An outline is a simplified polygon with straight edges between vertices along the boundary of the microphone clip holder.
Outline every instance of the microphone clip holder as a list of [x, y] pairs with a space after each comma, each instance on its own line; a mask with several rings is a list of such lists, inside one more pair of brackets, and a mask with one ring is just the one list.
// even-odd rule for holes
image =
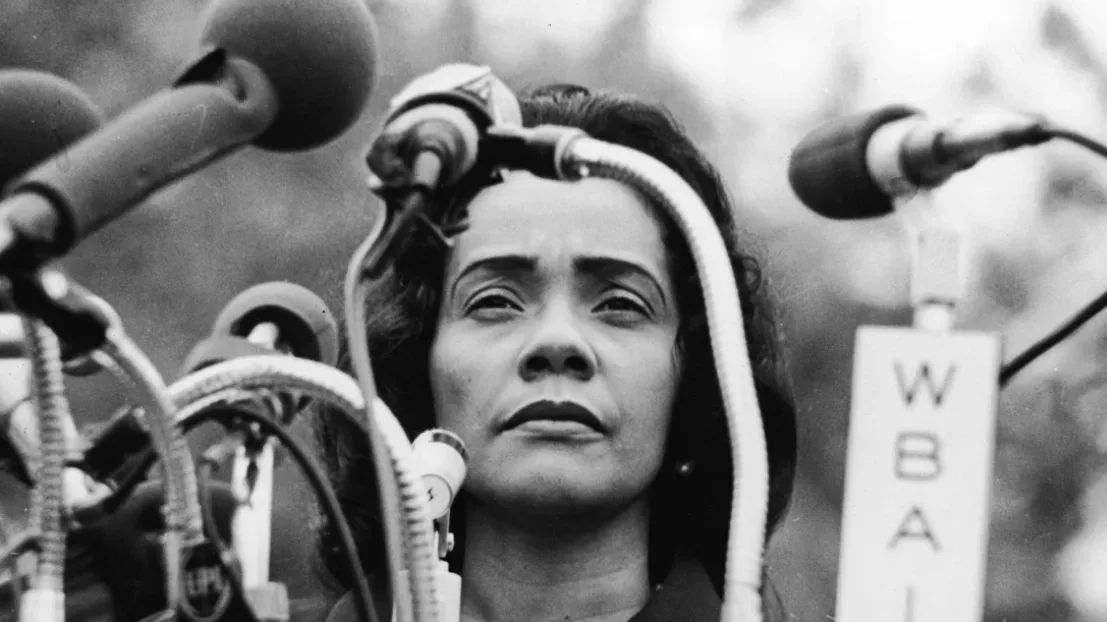
[[63, 359], [68, 362], [79, 362], [90, 357], [104, 346], [107, 341], [109, 330], [120, 325], [120, 318], [105, 302], [92, 295], [71, 280], [60, 270], [47, 266], [31, 272], [17, 272], [8, 274], [4, 280], [4, 297], [20, 312], [39, 319], [56, 334], [63, 347]]
[[587, 138], [588, 134], [579, 128], [551, 125], [543, 125], [535, 127], [526, 127], [508, 124], [503, 124], [490, 127], [482, 138], [481, 153], [502, 166], [527, 171], [542, 178], [558, 180], [577, 180], [587, 175], [586, 171], [568, 170], [570, 148], [573, 142], [580, 138]]
[[437, 197], [425, 187], [415, 187], [400, 189], [375, 187], [371, 177], [370, 188], [385, 199], [386, 209], [380, 217], [384, 219], [362, 265], [363, 278], [377, 279], [403, 252], [409, 245], [412, 234], [424, 236], [435, 247], [444, 250], [452, 247], [452, 237], [467, 229], [468, 223], [464, 210], [447, 209], [438, 224], [427, 212], [437, 198], [448, 200], [444, 197]]
[[963, 260], [961, 232], [935, 209], [930, 191], [924, 190], [909, 198], [901, 197], [895, 198], [897, 211], [906, 212], [909, 208], [905, 205], [908, 201], [920, 203], [919, 220], [916, 225], [908, 227], [912, 230], [911, 251], [911, 276], [910, 287], [911, 303], [914, 310], [914, 327], [921, 329], [942, 332], [952, 330], [955, 310], [962, 297]]

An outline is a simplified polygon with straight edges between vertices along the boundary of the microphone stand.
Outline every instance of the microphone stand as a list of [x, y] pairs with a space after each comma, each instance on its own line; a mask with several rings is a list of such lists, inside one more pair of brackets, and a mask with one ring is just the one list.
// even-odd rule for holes
[[[248, 436], [235, 450], [231, 474], [231, 486], [241, 501], [232, 520], [233, 547], [240, 564], [244, 594], [259, 622], [287, 622], [290, 615], [290, 606], [286, 586], [282, 583], [269, 581], [269, 575], [275, 457], [274, 440], [270, 437], [264, 437], [258, 442]], [[269, 322], [262, 322], [251, 331], [246, 340], [277, 352], [280, 337], [278, 326]], [[270, 399], [272, 415], [279, 420], [285, 419], [280, 399]]]
[[935, 210], [930, 192], [895, 199], [897, 211], [903, 211], [909, 201], [916, 202], [925, 221], [911, 228], [911, 302], [914, 314], [912, 327], [863, 326], [858, 329], [855, 344], [836, 619], [845, 622], [908, 620], [913, 622], [976, 621], [983, 619], [985, 570], [1001, 349], [1000, 338], [994, 333], [954, 330], [955, 311], [963, 293], [962, 235]]

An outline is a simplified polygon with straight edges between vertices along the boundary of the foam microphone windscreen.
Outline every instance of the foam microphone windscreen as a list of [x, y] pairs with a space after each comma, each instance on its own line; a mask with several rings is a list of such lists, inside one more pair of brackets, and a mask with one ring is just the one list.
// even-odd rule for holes
[[0, 71], [0, 190], [35, 165], [60, 151], [100, 126], [102, 119], [101, 113], [88, 97], [74, 84], [51, 74], [25, 69], [8, 69]]
[[245, 290], [233, 299], [220, 314], [214, 323], [213, 336], [225, 335], [247, 337], [258, 324], [265, 322], [273, 323], [280, 332], [281, 340], [294, 356], [311, 360], [334, 366], [337, 362], [339, 344], [337, 322], [324, 301], [311, 290], [291, 282], [275, 281], [256, 285]]
[[265, 346], [251, 342], [247, 339], [255, 328], [264, 323], [275, 325], [279, 335], [279, 345], [291, 355], [333, 366], [337, 364], [339, 345], [337, 322], [326, 304], [318, 295], [304, 287], [290, 282], [276, 281], [256, 285], [246, 289], [229, 302], [216, 319], [211, 336], [196, 345], [186, 359], [182, 373], [188, 374], [213, 364], [239, 357], [272, 353]]
[[256, 64], [268, 78], [276, 92], [279, 104], [276, 121], [253, 143], [261, 148], [278, 151], [292, 151], [309, 149], [328, 142], [349, 128], [361, 115], [376, 81], [378, 52], [376, 26], [364, 0], [329, 0], [322, 2], [299, 0], [216, 0], [207, 14], [200, 42], [206, 49], [217, 48]]
[[876, 131], [891, 122], [917, 114], [914, 108], [896, 105], [883, 107], [877, 111], [846, 116], [832, 121], [815, 129], [802, 139], [792, 152], [788, 172], [789, 182], [796, 196], [816, 213], [831, 219], [859, 219], [883, 216], [893, 211], [892, 200], [876, 183], [870, 175], [867, 157], [869, 143]]

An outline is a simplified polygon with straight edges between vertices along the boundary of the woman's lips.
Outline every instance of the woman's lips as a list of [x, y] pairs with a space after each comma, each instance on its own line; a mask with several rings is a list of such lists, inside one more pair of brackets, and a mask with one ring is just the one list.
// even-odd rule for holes
[[540, 400], [527, 405], [513, 413], [504, 423], [500, 431], [507, 431], [525, 426], [527, 431], [558, 433], [570, 433], [584, 428], [593, 432], [606, 433], [605, 429], [598, 417], [585, 407], [572, 402], [557, 402], [549, 400]]

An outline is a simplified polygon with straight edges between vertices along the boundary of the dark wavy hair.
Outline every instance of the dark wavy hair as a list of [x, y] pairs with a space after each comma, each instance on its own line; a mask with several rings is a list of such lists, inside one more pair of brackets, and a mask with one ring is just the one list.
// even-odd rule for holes
[[[594, 138], [645, 152], [672, 169], [696, 191], [709, 209], [724, 238], [742, 300], [745, 327], [768, 444], [770, 487], [768, 538], [781, 520], [791, 497], [796, 456], [795, 417], [787, 381], [778, 362], [776, 325], [757, 260], [743, 251], [734, 211], [718, 171], [700, 153], [667, 109], [625, 94], [607, 91], [594, 92], [575, 85], [557, 84], [536, 89], [520, 98], [524, 126], [550, 124], [580, 128]], [[671, 274], [682, 316], [677, 338], [684, 366], [662, 470], [655, 483], [650, 538], [650, 573], [655, 581], [664, 577], [677, 550], [687, 550], [701, 561], [721, 594], [731, 507], [732, 465], [726, 418], [706, 321], [702, 289], [688, 245], [667, 214], [658, 209], [671, 259]], [[368, 304], [368, 336], [374, 374], [381, 397], [412, 437], [436, 424], [427, 362], [436, 327], [444, 266], [443, 254], [427, 240], [418, 239], [374, 285]], [[371, 456], [364, 436], [342, 418], [325, 412], [316, 419], [315, 430], [325, 465], [355, 537], [363, 567], [368, 573], [385, 569], [383, 542]], [[352, 583], [329, 524], [320, 529], [320, 555], [337, 586], [348, 590]], [[455, 572], [464, 553], [463, 503], [456, 503], [452, 520], [458, 544], [448, 559]], [[455, 201], [466, 202], [491, 181], [483, 180], [455, 192]], [[676, 465], [691, 460], [695, 462], [691, 474], [678, 475]]]

